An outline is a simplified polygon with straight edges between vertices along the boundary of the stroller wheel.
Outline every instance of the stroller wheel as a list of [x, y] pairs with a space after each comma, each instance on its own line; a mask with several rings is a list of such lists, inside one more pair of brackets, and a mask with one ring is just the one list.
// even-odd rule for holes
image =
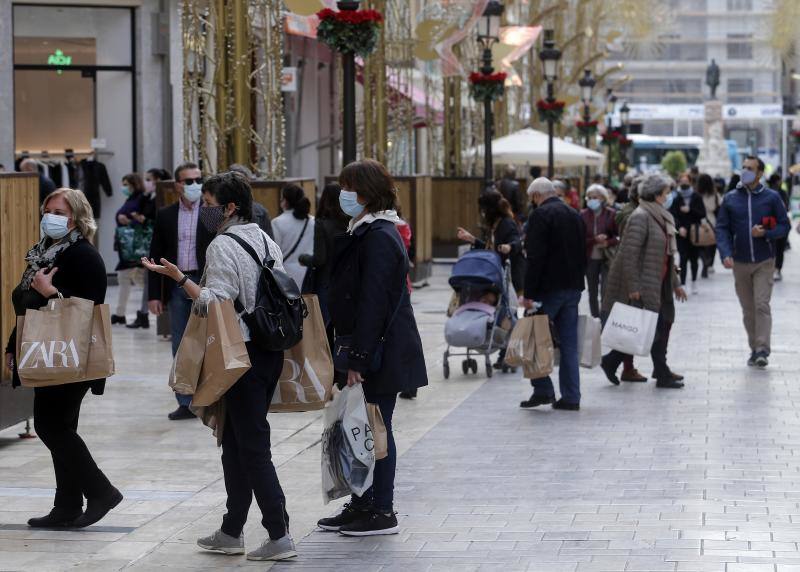
[[494, 370], [492, 365], [491, 362], [487, 356], [486, 365], [485, 363], [487, 377], [490, 378], [493, 376]]
[[476, 360], [472, 359], [468, 361], [470, 361], [470, 368], [473, 374], [477, 374], [478, 368], [478, 364]]
[[465, 375], [469, 373], [470, 367], [470, 360], [463, 360], [462, 363], [462, 371]]
[[450, 368], [449, 364], [446, 360], [443, 365], [443, 373], [444, 379], [449, 379], [450, 373]]

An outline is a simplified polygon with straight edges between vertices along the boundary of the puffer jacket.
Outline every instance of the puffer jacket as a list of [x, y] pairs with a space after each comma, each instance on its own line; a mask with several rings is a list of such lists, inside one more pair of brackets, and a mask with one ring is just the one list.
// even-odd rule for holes
[[[642, 305], [645, 309], [662, 314], [667, 323], [674, 321], [675, 312], [672, 291], [680, 285], [680, 280], [674, 268], [674, 262], [672, 257], [665, 261], [667, 247], [667, 235], [656, 219], [639, 206], [630, 216], [625, 227], [625, 233], [610, 269], [603, 299], [603, 312], [610, 312], [615, 302], [630, 304], [629, 295], [633, 292], [640, 292]], [[665, 263], [672, 283], [669, 299], [662, 300], [662, 279]]]
[[[790, 225], [782, 199], [778, 193], [761, 185], [752, 192], [746, 187], [741, 185], [725, 195], [717, 215], [716, 236], [719, 252], [723, 258], [731, 257], [738, 263], [759, 263], [774, 257], [776, 253], [775, 241], [786, 237], [790, 230]], [[765, 219], [775, 222], [774, 228], [766, 230], [765, 236], [757, 238], [752, 236], [752, 228], [757, 225], [765, 225]]]

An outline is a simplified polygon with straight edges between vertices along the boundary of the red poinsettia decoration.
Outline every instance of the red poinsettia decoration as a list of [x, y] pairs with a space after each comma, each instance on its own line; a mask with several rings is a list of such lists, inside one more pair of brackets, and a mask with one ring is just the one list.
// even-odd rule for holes
[[633, 142], [632, 140], [627, 138], [621, 131], [614, 129], [605, 132], [602, 136], [602, 143], [606, 145], [618, 145], [621, 147], [629, 147]]
[[795, 140], [798, 145], [800, 145], [800, 130], [793, 130], [791, 133], [792, 136]]
[[598, 121], [594, 120], [588, 121], [584, 121], [578, 120], [575, 125], [578, 131], [581, 136], [586, 137], [586, 136], [591, 137], [597, 133], [598, 129]]
[[335, 11], [327, 8], [318, 12], [317, 16], [320, 20], [317, 30], [317, 38], [334, 50], [341, 53], [352, 53], [365, 57], [372, 53], [377, 45], [380, 27], [383, 22], [383, 17], [381, 13], [375, 10], [349, 10]]
[[555, 123], [561, 122], [560, 121], [564, 111], [565, 105], [565, 101], [555, 100], [551, 102], [541, 99], [535, 103], [540, 121], [545, 122], [551, 121]]
[[469, 75], [470, 89], [471, 96], [477, 101], [485, 102], [486, 101], [493, 101], [501, 97], [504, 92], [504, 83], [507, 77], [506, 72], [497, 72], [490, 74], [486, 74], [479, 72], [474, 72]]

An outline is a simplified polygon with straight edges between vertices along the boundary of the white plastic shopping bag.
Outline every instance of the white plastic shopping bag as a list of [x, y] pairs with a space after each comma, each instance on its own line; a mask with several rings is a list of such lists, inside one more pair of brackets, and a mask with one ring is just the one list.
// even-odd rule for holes
[[372, 485], [375, 460], [374, 450], [375, 446], [362, 387], [358, 384], [351, 387], [345, 387], [341, 392], [337, 393], [325, 409], [322, 442], [322, 457], [321, 461], [323, 498], [326, 503], [353, 493], [360, 496]]
[[583, 315], [579, 319], [579, 338], [580, 366], [587, 368], [592, 368], [599, 365], [602, 358], [602, 352], [601, 335], [602, 327], [599, 319]]
[[612, 349], [630, 355], [649, 356], [655, 336], [658, 318], [658, 313], [638, 308], [617, 302], [613, 306], [602, 333], [602, 344]]

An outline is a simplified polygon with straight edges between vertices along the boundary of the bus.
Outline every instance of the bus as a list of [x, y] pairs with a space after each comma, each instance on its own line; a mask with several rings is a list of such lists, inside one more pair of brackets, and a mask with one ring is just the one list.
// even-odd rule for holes
[[[662, 158], [669, 152], [675, 150], [682, 151], [686, 157], [689, 166], [693, 166], [697, 161], [703, 142], [703, 138], [698, 136], [654, 136], [642, 134], [632, 134], [627, 137], [633, 141], [631, 167], [643, 173], [659, 170]], [[741, 160], [738, 150], [738, 146], [734, 140], [726, 140], [733, 171], [741, 169]]]

